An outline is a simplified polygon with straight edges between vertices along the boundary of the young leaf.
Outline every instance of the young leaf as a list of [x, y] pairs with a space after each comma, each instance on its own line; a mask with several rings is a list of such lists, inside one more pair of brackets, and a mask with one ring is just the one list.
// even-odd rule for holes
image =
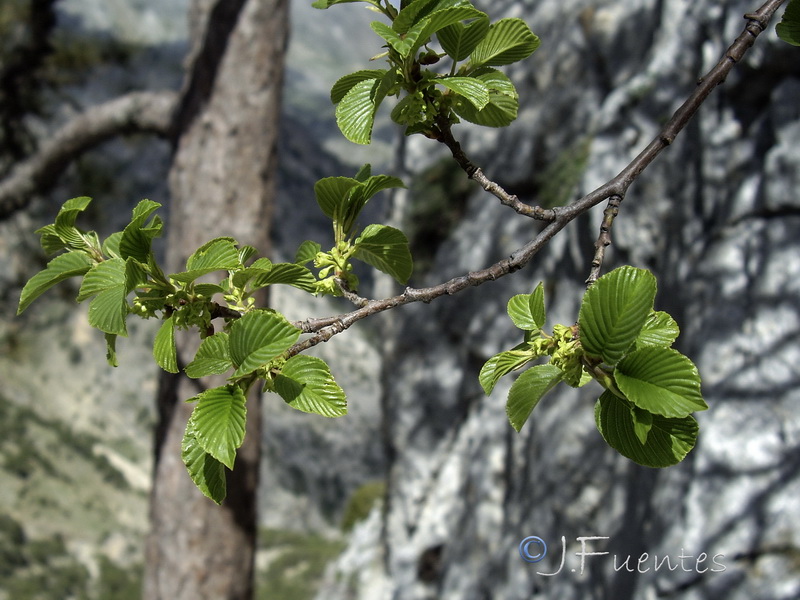
[[363, 81], [370, 80], [377, 80], [382, 78], [385, 74], [387, 70], [361, 70], [349, 74], [342, 77], [334, 83], [330, 93], [331, 100], [333, 104], [338, 104], [351, 89], [357, 84]]
[[617, 385], [626, 397], [637, 406], [651, 413], [677, 418], [686, 416], [697, 410], [704, 410], [708, 408], [702, 397], [699, 372], [691, 360], [674, 349], [659, 347], [648, 347], [631, 352], [618, 363], [614, 376]]
[[506, 410], [509, 420], [514, 429], [519, 432], [542, 397], [556, 385], [562, 379], [562, 371], [556, 366], [549, 364], [544, 364], [531, 367], [521, 374], [512, 385], [509, 392]]
[[486, 35], [489, 29], [490, 23], [488, 16], [484, 16], [474, 20], [472, 23], [465, 25], [459, 22], [448, 26], [440, 30], [437, 34], [438, 39], [446, 53], [454, 60], [458, 62], [467, 58]]
[[302, 355], [298, 355], [288, 359], [274, 383], [275, 390], [290, 406], [304, 412], [316, 414], [327, 417], [337, 417], [347, 414], [347, 406], [344, 392], [335, 381], [326, 363], [319, 358]]
[[108, 334], [127, 336], [126, 319], [128, 312], [127, 295], [132, 290], [128, 287], [127, 264], [122, 258], [114, 258], [95, 265], [85, 275], [76, 300], [80, 302], [96, 294], [90, 304], [88, 314], [89, 323], [94, 327]]
[[652, 311], [645, 322], [635, 342], [635, 347], [640, 348], [649, 346], [666, 347], [670, 347], [677, 338], [680, 332], [678, 325], [675, 321], [668, 313], [661, 311]]
[[185, 272], [170, 275], [171, 278], [179, 282], [188, 283], [204, 275], [215, 271], [236, 269], [240, 264], [238, 250], [236, 246], [236, 241], [231, 238], [225, 237], [212, 240], [203, 245], [188, 258]]
[[205, 451], [229, 468], [233, 469], [236, 451], [241, 445], [245, 436], [246, 413], [246, 399], [243, 391], [238, 385], [230, 384], [206, 390], [191, 400], [198, 400], [190, 418], [196, 439]]
[[671, 466], [681, 461], [695, 445], [698, 431], [697, 422], [690, 416], [679, 418], [667, 418], [660, 415], [653, 415], [651, 425], [644, 444], [637, 433], [631, 403], [607, 391], [601, 395], [595, 406], [595, 417], [598, 430], [609, 445], [624, 456], [643, 466], [658, 468]]
[[646, 443], [648, 435], [653, 426], [653, 414], [634, 405], [631, 405], [631, 415], [635, 434], [643, 446]]
[[494, 66], [507, 65], [525, 59], [539, 47], [541, 41], [529, 28], [525, 22], [517, 18], [506, 18], [498, 21], [490, 26], [489, 30], [471, 54], [470, 58], [472, 66]]
[[514, 370], [518, 369], [538, 356], [532, 351], [528, 343], [523, 343], [510, 350], [501, 352], [488, 359], [481, 369], [479, 375], [479, 381], [486, 395], [490, 395], [500, 378]]
[[370, 143], [375, 114], [379, 105], [383, 98], [379, 97], [380, 79], [367, 79], [359, 82], [351, 88], [337, 105], [335, 113], [338, 127], [347, 139], [357, 144], [366, 145]]
[[390, 226], [378, 225], [369, 225], [355, 241], [355, 257], [392, 276], [401, 284], [406, 284], [413, 270], [413, 262], [410, 252], [407, 238], [401, 231]]
[[177, 364], [177, 351], [174, 332], [174, 315], [163, 321], [163, 323], [156, 335], [154, 342], [153, 354], [157, 364], [164, 370], [171, 373], [178, 373], [179, 371]]
[[405, 39], [391, 27], [380, 21], [375, 21], [370, 24], [371, 29], [382, 38], [395, 50], [403, 57], [408, 56], [412, 45], [412, 40]]
[[341, 222], [343, 217], [345, 205], [352, 189], [357, 186], [361, 185], [359, 181], [355, 179], [347, 177], [327, 177], [319, 180], [315, 183], [314, 190], [317, 202], [323, 213], [335, 222]]
[[310, 262], [313, 261], [316, 256], [321, 250], [321, 245], [315, 241], [305, 240], [298, 248], [295, 255], [295, 264], [305, 265]]
[[376, 7], [380, 7], [380, 2], [373, 0], [316, 0], [311, 6], [318, 9], [326, 9], [334, 5], [338, 4], [359, 2], [363, 1]]
[[489, 102], [489, 87], [482, 81], [474, 77], [447, 77], [435, 80], [435, 82], [465, 98], [479, 111], [486, 107]]
[[181, 456], [192, 480], [203, 494], [218, 504], [222, 503], [226, 495], [226, 478], [223, 464], [208, 453], [197, 440], [194, 426], [190, 419], [182, 441]]
[[349, 194], [344, 197], [344, 201], [342, 205], [340, 218], [343, 231], [348, 233], [352, 230], [359, 215], [368, 201], [375, 195], [384, 190], [392, 188], [405, 188], [403, 182], [397, 177], [385, 175], [374, 175], [366, 178], [357, 186], [353, 187]]
[[185, 368], [186, 375], [191, 378], [197, 378], [214, 374], [220, 374], [229, 370], [233, 365], [230, 355], [229, 348], [229, 337], [227, 333], [223, 332], [219, 332], [211, 336], [207, 337], [202, 341], [198, 350], [194, 358]]
[[516, 295], [510, 299], [507, 305], [507, 313], [517, 328], [526, 331], [538, 331], [544, 326], [545, 320], [544, 293], [542, 282], [540, 283], [531, 294], [524, 294]]
[[508, 77], [495, 69], [485, 68], [475, 72], [472, 76], [483, 82], [489, 90], [489, 102], [482, 110], [477, 110], [473, 104], [465, 99], [458, 99], [453, 108], [457, 115], [470, 122], [480, 125], [492, 127], [503, 127], [508, 125], [516, 119], [518, 110], [518, 95], [514, 86]]
[[56, 217], [52, 232], [63, 242], [65, 246], [74, 249], [84, 249], [87, 245], [81, 233], [74, 225], [78, 215], [85, 210], [91, 201], [90, 197], [77, 197], [69, 200], [65, 202]]
[[106, 356], [108, 364], [113, 367], [118, 367], [118, 362], [116, 352], [116, 341], [118, 336], [114, 334], [110, 334], [106, 333], [105, 338], [107, 351]]
[[131, 257], [144, 264], [148, 264], [151, 257], [151, 248], [153, 239], [160, 236], [163, 224], [160, 218], [156, 216], [145, 226], [145, 222], [150, 215], [162, 205], [146, 199], [139, 202], [133, 210], [131, 222], [124, 228], [119, 244], [119, 256], [126, 259]]
[[400, 52], [401, 56], [405, 57], [417, 51], [422, 45], [427, 43], [430, 37], [446, 27], [464, 20], [486, 17], [486, 14], [471, 6], [462, 5], [460, 6], [452, 6], [433, 11], [428, 15], [417, 22], [405, 35], [404, 41], [410, 45], [406, 53]]
[[412, 2], [406, 2], [392, 23], [392, 29], [399, 34], [403, 35], [407, 33], [411, 27], [418, 23], [421, 18], [429, 14], [433, 8], [439, 4], [438, 0], [416, 0]]
[[783, 41], [796, 46], [800, 46], [800, 0], [790, 0], [786, 8], [783, 16], [781, 22], [777, 24], [776, 29], [777, 34]]
[[238, 377], [252, 372], [278, 356], [294, 344], [300, 334], [300, 330], [296, 329], [280, 314], [272, 311], [264, 310], [253, 310], [234, 322], [231, 328], [229, 339], [230, 357], [237, 368], [232, 377]]
[[578, 319], [581, 343], [587, 354], [601, 358], [609, 365], [615, 365], [628, 350], [637, 338], [652, 309], [656, 291], [656, 279], [649, 271], [628, 266], [624, 266], [616, 269], [598, 279], [592, 287], [587, 290], [582, 301]]
[[17, 311], [19, 316], [33, 301], [50, 288], [60, 282], [71, 277], [83, 275], [89, 271], [93, 263], [87, 255], [80, 251], [72, 251], [55, 257], [47, 264], [46, 268], [35, 275], [26, 283], [22, 290]]
[[102, 251], [105, 256], [114, 258], [121, 257], [120, 244], [123, 234], [124, 233], [119, 231], [111, 234], [106, 238], [102, 245]]
[[252, 283], [253, 290], [273, 284], [284, 284], [292, 286], [305, 291], [312, 292], [316, 290], [316, 279], [309, 269], [304, 266], [292, 263], [279, 263], [273, 265], [269, 271], [255, 277]]

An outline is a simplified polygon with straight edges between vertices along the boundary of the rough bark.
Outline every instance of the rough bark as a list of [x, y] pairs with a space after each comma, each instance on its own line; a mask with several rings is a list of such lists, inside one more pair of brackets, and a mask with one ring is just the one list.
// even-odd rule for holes
[[[191, 252], [214, 235], [230, 235], [267, 253], [269, 224], [276, 173], [276, 147], [283, 60], [287, 31], [287, 3], [283, 0], [195, 0], [190, 15], [193, 44], [187, 81], [177, 120], [174, 163], [170, 175], [171, 204], [169, 208], [167, 264], [178, 270]], [[256, 491], [258, 480], [260, 445], [260, 404], [257, 394], [248, 399], [248, 430], [228, 485], [228, 498], [220, 508], [198, 492], [180, 460], [180, 443], [191, 407], [182, 401], [198, 393], [197, 382], [165, 375], [161, 382], [158, 403], [160, 421], [156, 436], [156, 468], [151, 503], [151, 531], [147, 542], [144, 597], [150, 600], [251, 599], [256, 527]], [[178, 352], [187, 361], [191, 349], [183, 345]]]

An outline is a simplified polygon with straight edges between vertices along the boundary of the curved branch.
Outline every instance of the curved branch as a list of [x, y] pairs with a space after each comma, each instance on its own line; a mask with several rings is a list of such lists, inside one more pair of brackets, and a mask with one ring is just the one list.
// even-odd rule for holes
[[103, 104], [91, 107], [68, 122], [43, 143], [36, 153], [16, 167], [0, 184], [0, 220], [25, 207], [34, 193], [49, 187], [70, 163], [80, 154], [117, 135], [140, 132], [168, 136], [172, 127], [174, 111], [177, 105], [178, 95], [173, 92], [135, 92], [115, 99]]
[[[614, 197], [620, 200], [612, 203], [604, 218], [609, 227], [628, 188], [668, 145], [672, 143], [716, 86], [723, 82], [735, 64], [739, 62], [761, 33], [784, 0], [769, 0], [754, 13], [748, 13], [745, 17], [748, 21], [744, 29], [719, 62], [705, 77], [700, 79], [693, 93], [678, 109], [650, 144], [615, 177], [595, 190], [565, 206], [547, 210], [550, 222], [534, 239], [507, 258], [479, 271], [455, 278], [436, 286], [418, 289], [408, 288], [400, 295], [380, 300], [372, 300], [362, 307], [347, 314], [320, 319], [311, 319], [293, 324], [303, 331], [314, 335], [294, 345], [287, 353], [292, 356], [328, 340], [361, 319], [383, 311], [414, 302], [429, 302], [441, 296], [454, 294], [466, 288], [499, 278], [522, 268], [539, 252], [552, 237], [577, 217], [603, 201]], [[449, 147], [454, 157], [471, 178], [480, 170], [469, 161], [447, 128], [442, 128], [438, 139]], [[590, 276], [597, 277], [602, 264], [598, 264]], [[605, 250], [604, 238], [598, 241]], [[598, 258], [602, 262], [602, 254]]]

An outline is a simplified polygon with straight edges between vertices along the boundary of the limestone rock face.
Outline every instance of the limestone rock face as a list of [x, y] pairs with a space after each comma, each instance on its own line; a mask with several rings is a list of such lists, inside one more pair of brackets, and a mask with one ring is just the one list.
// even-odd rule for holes
[[[798, 593], [798, 470], [800, 466], [800, 377], [798, 251], [800, 240], [800, 66], [795, 49], [778, 41], [772, 26], [680, 136], [630, 189], [615, 225], [606, 270], [623, 263], [651, 269], [660, 281], [656, 307], [671, 312], [683, 329], [678, 348], [697, 362], [710, 411], [697, 415], [701, 429], [698, 447], [679, 466], [659, 471], [634, 465], [607, 447], [594, 427], [593, 408], [598, 388], [567, 389], [545, 397], [519, 435], [508, 425], [503, 404], [509, 382], [502, 381], [490, 398], [483, 395], [476, 373], [487, 357], [520, 341], [504, 314], [507, 299], [545, 281], [548, 323], [574, 323], [603, 208], [570, 225], [521, 273], [430, 305], [409, 307], [393, 316], [401, 335], [387, 359], [393, 365], [383, 381], [389, 467], [386, 507], [354, 531], [350, 548], [329, 573], [330, 584], [319, 597], [406, 600], [712, 598], [795, 597]], [[484, 132], [464, 127], [457, 131], [475, 162], [526, 200], [559, 202], [587, 193], [623, 168], [648, 142], [743, 28], [742, 16], [758, 3], [666, 0], [480, 2], [493, 17], [522, 16], [543, 41], [535, 56], [510, 71], [523, 100], [519, 120], [508, 129]], [[435, 267], [421, 283], [433, 283], [489, 265], [524, 244], [537, 228], [485, 195], [473, 196], [462, 221], [439, 250]], [[518, 546], [528, 536], [539, 536], [549, 547], [541, 563], [525, 563]], [[418, 168], [430, 154], [430, 142], [413, 140], [409, 153]], [[558, 164], [569, 166], [565, 195], [553, 192], [552, 180]]]

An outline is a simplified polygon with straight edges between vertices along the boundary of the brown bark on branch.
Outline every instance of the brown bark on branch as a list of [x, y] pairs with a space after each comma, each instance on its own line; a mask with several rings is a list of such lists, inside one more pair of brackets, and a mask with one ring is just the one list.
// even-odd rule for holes
[[43, 143], [36, 153], [16, 167], [0, 184], [0, 220], [4, 219], [27, 205], [34, 194], [47, 189], [73, 160], [81, 154], [118, 135], [134, 133], [151, 133], [162, 136], [168, 136], [172, 127], [173, 114], [177, 105], [178, 95], [172, 91], [157, 92], [135, 92], [102, 104], [91, 107], [65, 124]]

